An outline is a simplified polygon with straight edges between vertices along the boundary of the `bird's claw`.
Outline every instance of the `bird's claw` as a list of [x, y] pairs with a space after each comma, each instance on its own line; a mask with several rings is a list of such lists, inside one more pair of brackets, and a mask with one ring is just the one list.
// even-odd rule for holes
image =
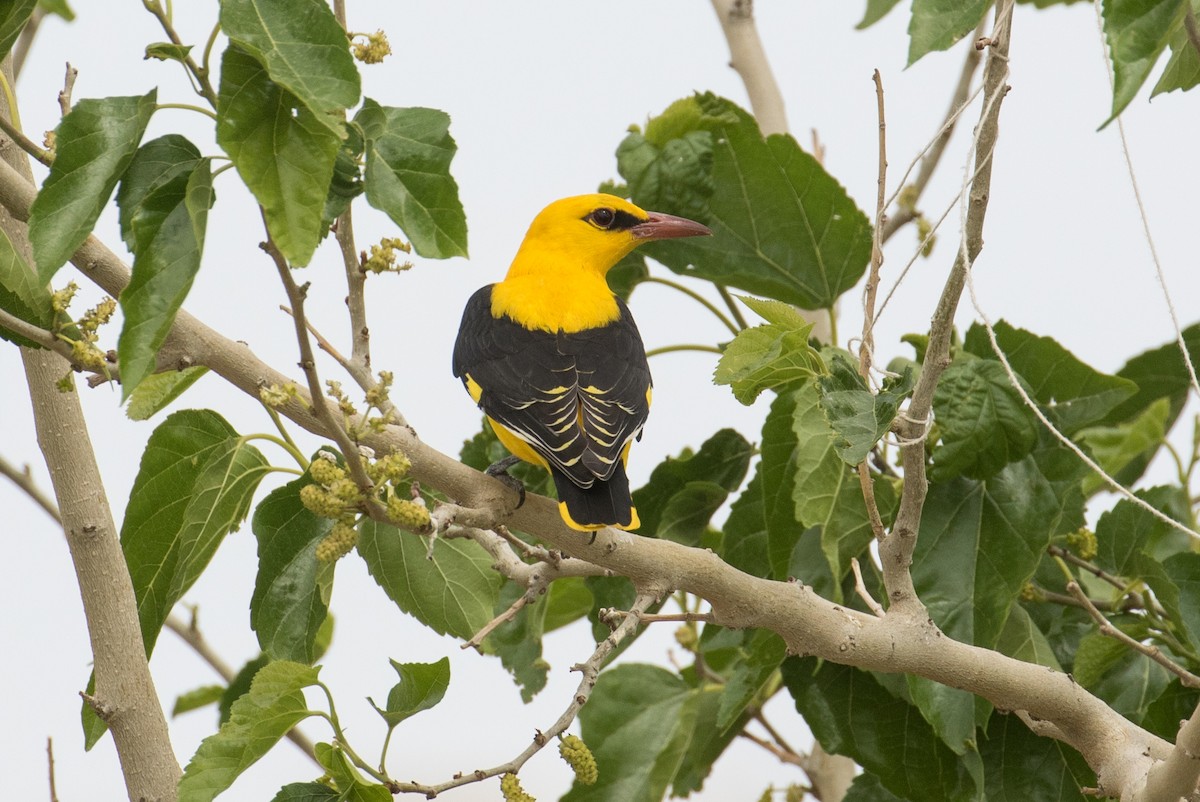
[[508, 473], [509, 469], [521, 460], [514, 456], [509, 456], [494, 463], [485, 470], [486, 474], [500, 481], [518, 493], [518, 503], [514, 509], [518, 509], [526, 502], [526, 489], [522, 481]]

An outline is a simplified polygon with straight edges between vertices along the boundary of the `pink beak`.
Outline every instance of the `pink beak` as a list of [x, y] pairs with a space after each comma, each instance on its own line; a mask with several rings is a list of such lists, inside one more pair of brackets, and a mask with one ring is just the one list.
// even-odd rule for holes
[[650, 211], [648, 220], [638, 224], [629, 229], [635, 237], [646, 240], [656, 240], [697, 236], [707, 236], [712, 235], [712, 231], [706, 226], [688, 219], [663, 213]]

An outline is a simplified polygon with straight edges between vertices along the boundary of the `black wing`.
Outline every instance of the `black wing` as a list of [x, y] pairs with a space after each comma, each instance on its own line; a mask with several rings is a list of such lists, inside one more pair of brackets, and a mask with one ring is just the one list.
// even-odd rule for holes
[[611, 478], [628, 442], [639, 435], [648, 415], [651, 377], [639, 332], [626, 305], [618, 299], [619, 319], [608, 325], [571, 333], [529, 330], [507, 317], [494, 318], [491, 313], [491, 285], [476, 292], [467, 304], [453, 356], [453, 371], [469, 388], [471, 381], [480, 388], [479, 407], [491, 418], [506, 427], [580, 487], [589, 488], [595, 480]]

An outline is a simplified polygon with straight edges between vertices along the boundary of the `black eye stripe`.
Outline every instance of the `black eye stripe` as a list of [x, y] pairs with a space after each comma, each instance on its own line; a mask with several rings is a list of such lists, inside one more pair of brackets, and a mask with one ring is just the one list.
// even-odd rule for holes
[[628, 212], [621, 210], [615, 210], [608, 207], [602, 207], [590, 213], [583, 219], [603, 229], [610, 230], [627, 230], [646, 221]]

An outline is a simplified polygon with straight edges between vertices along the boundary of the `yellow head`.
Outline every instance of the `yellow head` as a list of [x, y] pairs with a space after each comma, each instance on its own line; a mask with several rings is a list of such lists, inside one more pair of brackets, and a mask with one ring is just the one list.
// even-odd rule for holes
[[644, 210], [626, 200], [608, 194], [596, 193], [565, 198], [550, 204], [534, 219], [510, 268], [509, 278], [527, 271], [544, 269], [547, 264], [554, 264], [560, 269], [573, 270], [582, 269], [602, 275], [640, 243], [651, 240], [712, 234], [707, 227], [683, 218]]

